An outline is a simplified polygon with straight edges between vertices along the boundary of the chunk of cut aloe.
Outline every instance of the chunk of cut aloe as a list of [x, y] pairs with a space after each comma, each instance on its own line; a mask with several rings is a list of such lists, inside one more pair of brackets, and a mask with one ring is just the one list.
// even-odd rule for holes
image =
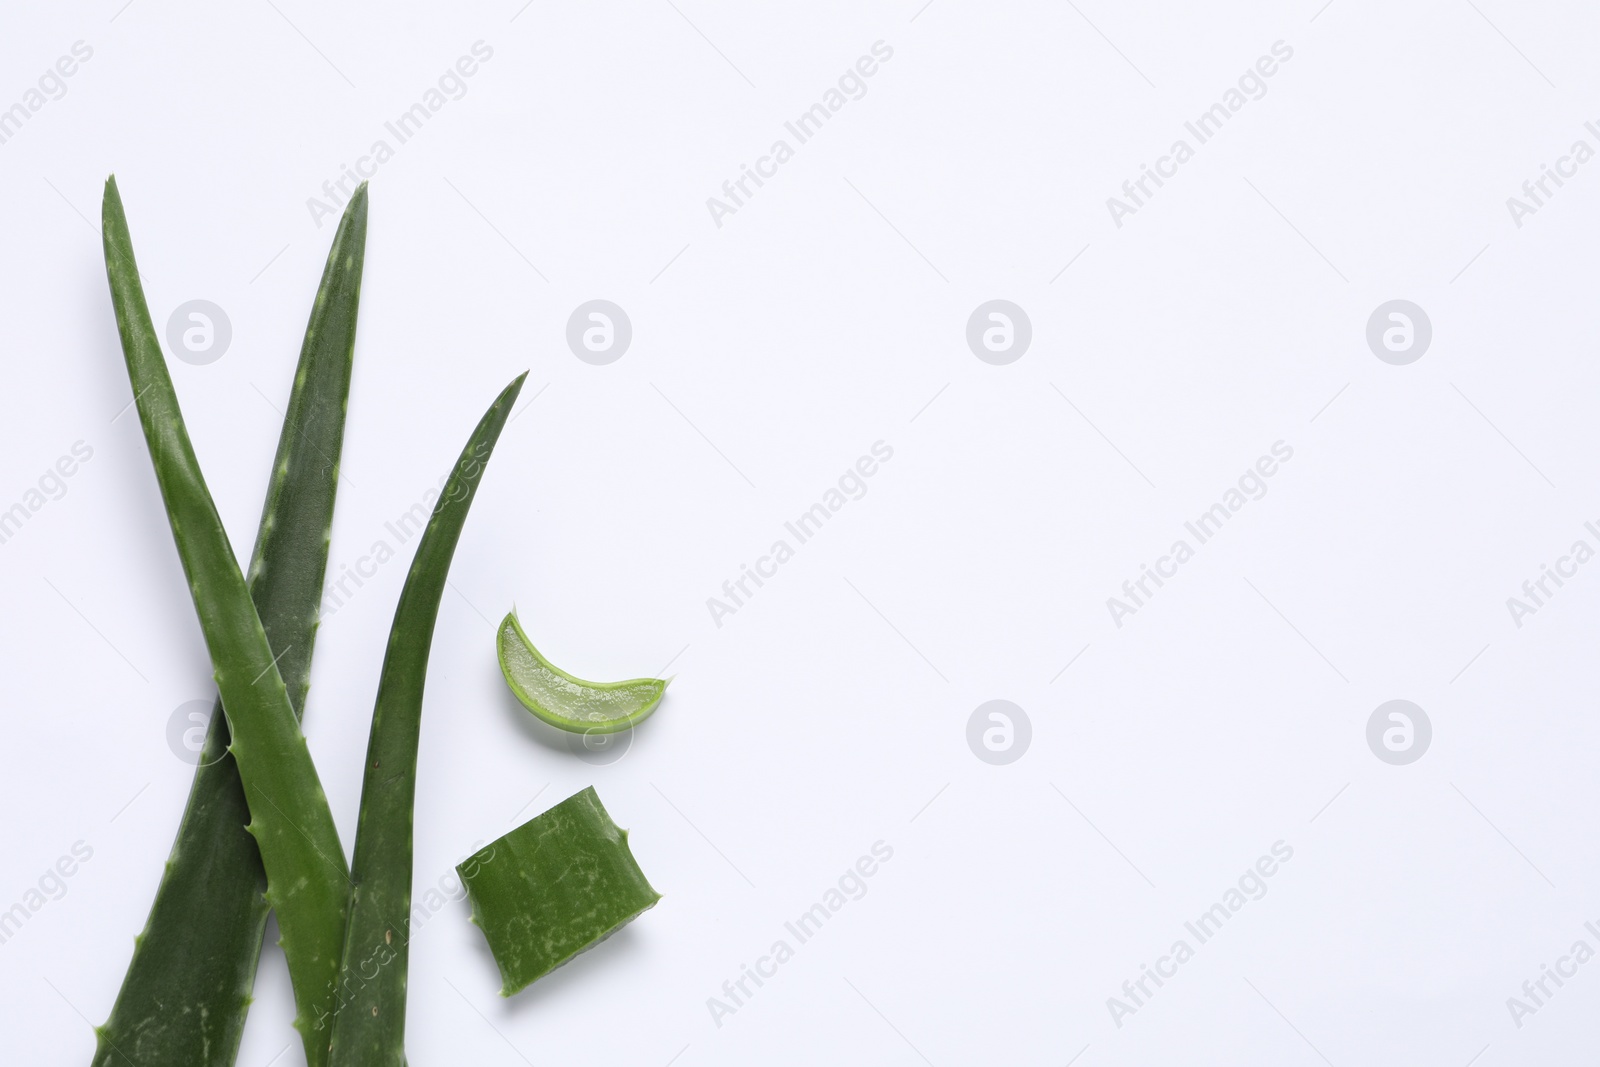
[[498, 659], [508, 685], [521, 703], [540, 720], [565, 731], [588, 734], [608, 734], [628, 729], [648, 717], [660, 702], [671, 679], [644, 678], [598, 684], [578, 678], [552, 665], [529, 640], [513, 611], [506, 616], [498, 631]]
[[476, 852], [456, 868], [471, 900], [472, 920], [483, 932], [503, 979], [502, 996], [512, 995], [603, 940], [659, 901], [660, 895], [649, 884], [628, 847], [627, 832], [617, 827], [590, 786]]

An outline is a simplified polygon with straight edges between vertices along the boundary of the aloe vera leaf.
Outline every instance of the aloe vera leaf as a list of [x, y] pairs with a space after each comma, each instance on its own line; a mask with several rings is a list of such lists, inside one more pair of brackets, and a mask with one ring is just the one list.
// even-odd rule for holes
[[599, 684], [578, 678], [553, 665], [530, 641], [513, 611], [507, 614], [498, 631], [497, 651], [500, 666], [510, 690], [533, 715], [550, 725], [569, 732], [589, 734], [609, 734], [632, 727], [647, 718], [660, 702], [671, 679], [644, 678]]
[[[163, 1067], [167, 1064], [230, 1067], [237, 1058], [267, 920], [267, 878], [256, 843], [244, 829], [251, 816], [233, 759], [227, 752], [227, 719], [219, 703], [213, 713], [177, 836], [109, 1020], [99, 1028], [93, 1067]], [[339, 221], [310, 316], [270, 477], [250, 569], [250, 591], [296, 714], [304, 713], [333, 509], [341, 450], [366, 247], [366, 187], [363, 181]]]
[[309, 1067], [324, 1067], [327, 1039], [314, 1022], [327, 1016], [337, 974], [349, 889], [347, 865], [331, 813], [274, 655], [194, 453], [142, 290], [123, 207], [114, 177], [107, 181], [103, 206], [103, 236], [108, 279], [136, 407], [209, 654], [231, 735], [228, 750], [236, 761], [251, 816], [247, 829], [256, 840], [268, 881], [267, 902], [277, 913], [283, 947], [297, 1004], [296, 1028], [300, 1031]]
[[434, 628], [452, 557], [478, 486], [527, 373], [508, 384], [482, 416], [450, 474], [422, 536], [396, 608], [380, 678], [369, 738], [352, 868], [350, 899], [336, 1016], [333, 1024], [330, 1067], [404, 1064], [404, 1036], [413, 861], [413, 818], [417, 757], [426, 674]]
[[471, 899], [472, 921], [481, 928], [503, 979], [502, 995], [509, 997], [611, 935], [661, 899], [642, 873], [627, 844], [628, 833], [615, 825], [592, 787], [587, 787], [478, 851], [456, 868]]
[[[230, 1067], [235, 1062], [257, 969], [267, 914], [267, 880], [255, 841], [243, 830], [250, 816], [237, 768], [227, 749], [230, 734], [219, 703], [213, 713], [180, 827], [147, 921], [107, 1023], [100, 1027], [93, 1067], [162, 1067], [178, 1063], [200, 1067]], [[364, 183], [352, 198], [335, 233], [310, 316], [274, 461], [250, 570], [249, 588], [297, 716], [303, 714], [334, 506], [352, 364], [367, 224], [367, 189]]]

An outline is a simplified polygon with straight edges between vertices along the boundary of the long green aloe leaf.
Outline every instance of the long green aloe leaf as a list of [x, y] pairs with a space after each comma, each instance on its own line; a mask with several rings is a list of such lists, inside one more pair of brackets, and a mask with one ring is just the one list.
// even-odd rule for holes
[[[231, 735], [229, 747], [242, 780], [251, 818], [247, 828], [255, 839], [268, 878], [267, 903], [275, 909], [298, 1010], [296, 1019], [309, 1067], [324, 1067], [328, 1040], [316, 1021], [328, 1017], [338, 965], [349, 893], [348, 868], [329, 808], [273, 651], [196, 459], [143, 293], [120, 196], [113, 177], [105, 189], [102, 229], [109, 285], [138, 414], [206, 644]], [[191, 1005], [173, 1004], [167, 1009], [180, 1012]]]
[[453, 554], [479, 483], [527, 373], [508, 384], [478, 423], [451, 473], [418, 546], [395, 612], [380, 679], [369, 739], [352, 869], [351, 899], [329, 1067], [400, 1067], [404, 1062], [404, 1036], [413, 860], [412, 840], [416, 766], [426, 672], [435, 624]]
[[[267, 915], [267, 880], [255, 842], [244, 829], [251, 818], [235, 762], [227, 750], [231, 736], [219, 700], [202, 747], [187, 805], [148, 919], [107, 1023], [100, 1027], [93, 1067], [233, 1067], [254, 983]], [[367, 191], [364, 183], [349, 203], [332, 242], [308, 324], [274, 461], [250, 569], [250, 590], [296, 714], [303, 714], [331, 529], [351, 373], [367, 224]]]

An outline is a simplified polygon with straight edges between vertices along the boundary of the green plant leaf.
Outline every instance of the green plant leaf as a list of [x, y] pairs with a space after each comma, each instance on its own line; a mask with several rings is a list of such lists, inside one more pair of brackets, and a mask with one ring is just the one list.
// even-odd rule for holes
[[[235, 1061], [254, 982], [267, 915], [267, 880], [256, 843], [243, 828], [251, 818], [236, 765], [227, 748], [231, 737], [219, 702], [213, 712], [183, 817], [152, 907], [108, 1021], [99, 1030], [94, 1067], [230, 1067]], [[274, 461], [251, 567], [250, 590], [296, 714], [303, 714], [337, 486], [364, 258], [368, 197], [364, 183], [352, 198], [335, 234], [308, 324]]]
[[603, 940], [662, 899], [645, 878], [627, 845], [627, 832], [616, 827], [592, 787], [586, 788], [480, 850], [457, 867], [472, 904], [472, 921], [482, 929], [503, 980], [502, 996], [510, 996]]
[[417, 757], [426, 674], [433, 632], [451, 560], [480, 480], [527, 373], [508, 384], [481, 419], [452, 470], [419, 543], [394, 616], [371, 725], [352, 870], [349, 916], [343, 951], [337, 1012], [333, 1028], [330, 1067], [400, 1067], [403, 1063], [413, 858], [412, 840]]
[[142, 290], [122, 202], [113, 177], [104, 190], [102, 229], [108, 280], [136, 408], [208, 651], [231, 736], [229, 747], [242, 780], [251, 817], [247, 828], [256, 841], [268, 879], [267, 901], [276, 911], [297, 1007], [296, 1028], [300, 1031], [308, 1067], [325, 1067], [327, 1043], [324, 1022], [329, 1016], [342, 943], [350, 883], [344, 852], [275, 656], [195, 456]]
[[671, 679], [642, 678], [602, 684], [579, 679], [554, 666], [530, 641], [513, 611], [504, 618], [498, 632], [497, 648], [500, 667], [510, 689], [520, 702], [540, 720], [565, 731], [589, 734], [608, 734], [626, 729], [646, 719], [660, 702]]

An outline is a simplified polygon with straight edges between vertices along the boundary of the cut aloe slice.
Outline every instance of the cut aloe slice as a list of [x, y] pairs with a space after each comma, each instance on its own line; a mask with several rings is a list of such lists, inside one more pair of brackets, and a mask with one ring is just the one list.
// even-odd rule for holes
[[606, 734], [625, 730], [647, 718], [659, 704], [670, 679], [644, 678], [605, 683], [590, 682], [571, 675], [550, 663], [528, 639], [513, 611], [504, 618], [498, 633], [498, 659], [508, 685], [522, 704], [540, 720], [565, 731], [587, 734]]
[[456, 868], [471, 900], [472, 922], [481, 928], [503, 978], [502, 996], [510, 996], [608, 937], [661, 899], [641, 871], [627, 844], [627, 832], [617, 827], [590, 786], [478, 851]]

